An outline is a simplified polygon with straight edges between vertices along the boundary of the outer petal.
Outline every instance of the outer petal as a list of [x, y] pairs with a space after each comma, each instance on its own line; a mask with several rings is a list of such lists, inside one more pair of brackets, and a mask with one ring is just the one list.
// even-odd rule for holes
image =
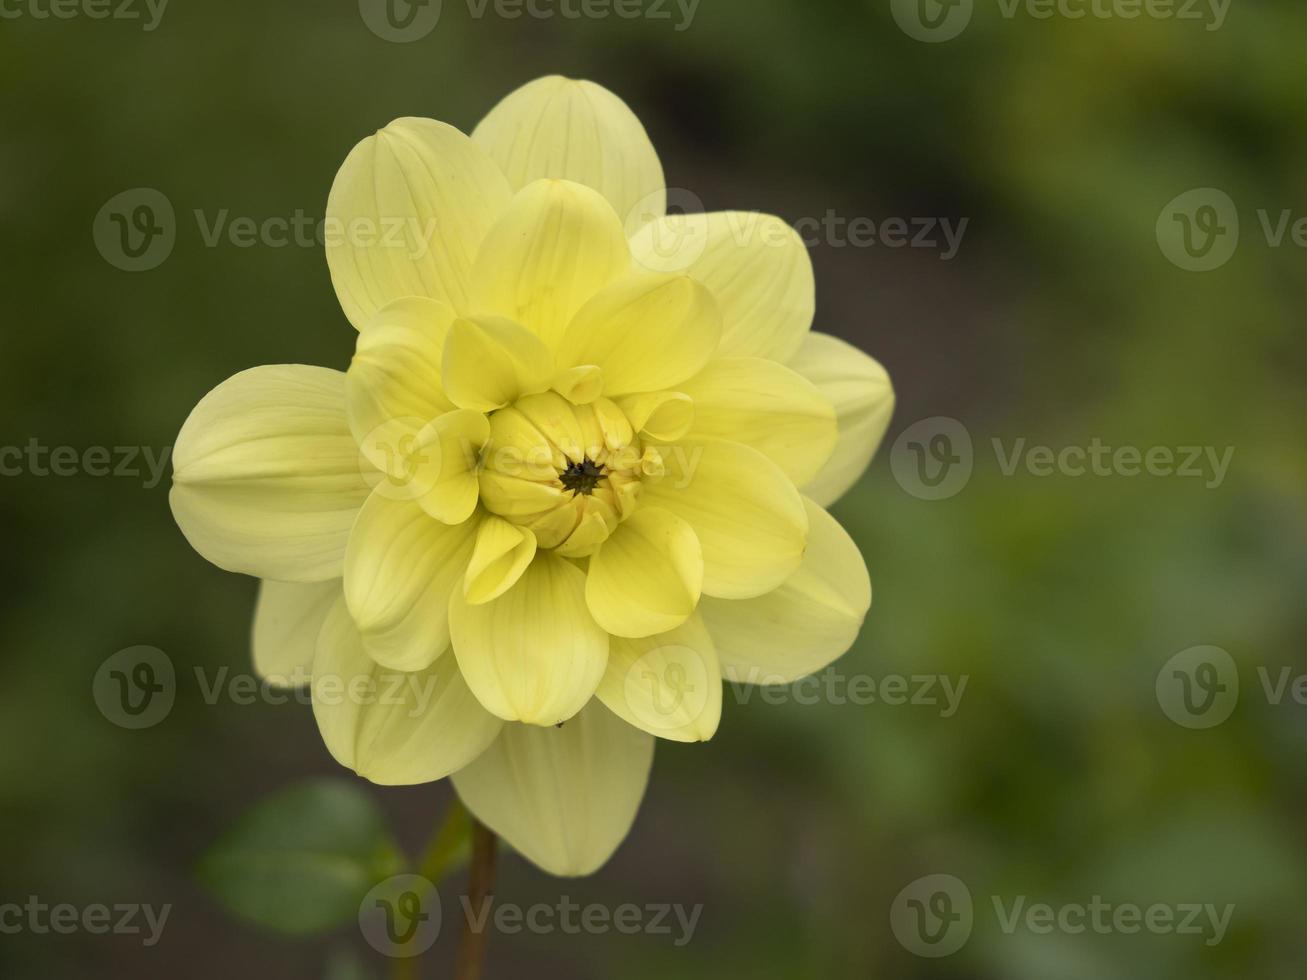
[[511, 198], [511, 190], [498, 168], [469, 138], [451, 126], [427, 119], [402, 117], [355, 146], [341, 167], [329, 195], [326, 214], [327, 259], [336, 291], [348, 320], [360, 331], [374, 314], [391, 301], [407, 296], [423, 296], [445, 301], [460, 313], [465, 312], [467, 286], [472, 264], [483, 237]]
[[370, 462], [384, 473], [395, 475], [405, 446], [428, 421], [455, 407], [441, 389], [441, 366], [446, 335], [455, 315], [449, 305], [421, 297], [406, 297], [384, 307], [360, 330], [355, 353], [346, 375], [349, 422], [352, 433]]
[[173, 455], [174, 474], [170, 500], [174, 518], [194, 548], [209, 561], [227, 570], [280, 581], [313, 582], [340, 577], [349, 529], [369, 490], [345, 416], [345, 374], [325, 368], [289, 365], [254, 368], [233, 376], [205, 395], [179, 431]]
[[594, 621], [585, 604], [585, 576], [575, 565], [551, 553], [540, 553], [510, 589], [492, 602], [469, 604], [459, 589], [450, 600], [450, 624], [454, 649], [463, 676], [486, 708], [505, 720], [552, 726], [575, 715], [593, 695], [607, 662], [609, 637]]
[[662, 216], [667, 208], [663, 169], [643, 125], [619, 97], [595, 83], [550, 76], [533, 81], [507, 96], [476, 128], [471, 138], [496, 161], [516, 190], [542, 177], [567, 179], [594, 188], [606, 198], [623, 221], [629, 236], [646, 222]]
[[254, 666], [258, 676], [281, 687], [301, 687], [309, 682], [319, 632], [328, 612], [343, 593], [340, 579], [314, 583], [286, 583], [264, 580], [260, 584], [252, 628], [252, 646]]
[[650, 271], [687, 274], [711, 288], [722, 309], [724, 329], [720, 355], [755, 356], [784, 361], [795, 353], [812, 324], [815, 307], [815, 283], [810, 257], [799, 235], [779, 218], [754, 212], [719, 212], [706, 214], [670, 215], [645, 226], [630, 242], [637, 264]]
[[350, 540], [345, 562], [345, 596], [369, 655], [390, 669], [409, 671], [425, 668], [449, 648], [449, 640], [448, 599], [458, 586], [471, 558], [478, 522], [474, 520], [452, 526], [437, 521], [414, 502], [393, 499], [380, 489], [364, 505]]
[[742, 598], [764, 594], [779, 585], [800, 565], [809, 527], [802, 500], [782, 470], [755, 449], [725, 440], [687, 440], [661, 450], [665, 471], [662, 476], [644, 480], [641, 507], [664, 506], [691, 524], [702, 545], [704, 560], [704, 594], [724, 598]]
[[691, 433], [738, 441], [761, 451], [784, 471], [797, 486], [814, 478], [835, 448], [837, 435], [835, 409], [813, 384], [783, 365], [761, 358], [714, 358], [702, 372], [679, 387], [694, 403], [694, 421]]
[[800, 568], [777, 589], [757, 598], [735, 601], [704, 598], [699, 611], [715, 642], [724, 674], [732, 681], [769, 684], [788, 683], [824, 668], [850, 648], [855, 640], [871, 603], [871, 585], [860, 551], [837, 521], [809, 498], [805, 500], [811, 527], [807, 552]]
[[597, 192], [580, 184], [561, 180], [539, 180], [521, 190], [482, 243], [472, 274], [471, 305], [478, 312], [502, 315], [520, 323], [541, 337], [550, 349], [556, 349], [570, 320], [584, 302], [609, 282], [628, 271], [630, 254], [622, 226], [611, 205]]
[[835, 451], [823, 468], [803, 489], [822, 506], [828, 506], [844, 494], [864, 472], [884, 436], [893, 412], [895, 396], [888, 374], [879, 363], [855, 347], [833, 336], [815, 332], [808, 335], [798, 353], [789, 363], [790, 367], [813, 383], [835, 406], [839, 430]]
[[378, 785], [408, 785], [438, 780], [470, 763], [494, 742], [503, 723], [485, 711], [463, 682], [452, 657], [441, 657], [432, 667], [415, 673], [396, 673], [378, 665], [366, 652], [343, 600], [335, 603], [321, 630], [314, 664], [312, 694], [314, 714], [326, 746], [337, 761]]
[[609, 663], [597, 695], [609, 709], [629, 723], [656, 736], [683, 742], [707, 741], [718, 728], [722, 707], [722, 676], [712, 639], [697, 614], [674, 630], [639, 640], [613, 639]]
[[716, 349], [721, 332], [721, 316], [709, 290], [688, 277], [634, 274], [612, 283], [584, 305], [570, 324], [557, 356], [560, 368], [594, 364], [602, 370], [605, 394], [611, 396], [670, 388], [701, 370]]
[[468, 767], [453, 775], [454, 786], [464, 804], [484, 823], [542, 869], [558, 876], [581, 876], [596, 872], [608, 859], [630, 830], [647, 783], [653, 756], [654, 738], [624, 723], [601, 704], [592, 703], [560, 728], [507, 724], [495, 744]]
[[586, 583], [586, 602], [597, 623], [609, 633], [621, 637], [645, 637], [671, 630], [683, 623], [693, 612], [701, 594], [704, 572], [703, 553], [692, 526], [670, 511], [656, 507], [643, 507], [617, 528], [591, 557]]

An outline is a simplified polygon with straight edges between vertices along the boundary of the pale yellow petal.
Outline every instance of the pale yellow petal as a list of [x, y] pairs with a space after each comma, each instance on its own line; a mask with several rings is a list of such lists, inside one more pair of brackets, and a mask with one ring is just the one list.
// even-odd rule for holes
[[672, 387], [701, 370], [715, 351], [721, 331], [721, 318], [713, 295], [689, 277], [634, 274], [612, 283], [583, 306], [569, 326], [558, 354], [559, 366], [596, 365], [602, 370], [605, 394], [611, 397], [630, 393], [654, 391]]
[[554, 374], [552, 356], [539, 337], [514, 321], [498, 316], [478, 315], [456, 320], [451, 327], [445, 345], [442, 368], [443, 388], [451, 400], [460, 407], [489, 413], [503, 407], [527, 394], [546, 391]]
[[593, 695], [608, 658], [608, 635], [595, 623], [585, 604], [585, 575], [575, 565], [551, 553], [539, 553], [515, 584], [501, 596], [484, 604], [470, 604], [459, 589], [450, 600], [450, 624], [454, 650], [463, 675], [486, 709], [506, 720], [549, 726], [573, 717]]
[[463, 409], [444, 414], [431, 422], [418, 434], [416, 459], [426, 470], [421, 470], [423, 491], [417, 501], [428, 514], [445, 524], [458, 524], [467, 520], [475, 510], [479, 495], [478, 466], [480, 452], [489, 439], [490, 425], [485, 415], [478, 411]]
[[548, 873], [563, 876], [581, 876], [597, 872], [626, 837], [638, 811], [652, 765], [654, 738], [622, 721], [600, 703], [593, 702], [560, 728], [506, 724], [496, 742], [472, 764], [454, 774], [453, 782], [458, 795], [471, 812], [512, 847]]
[[586, 583], [586, 602], [599, 625], [612, 635], [622, 637], [644, 637], [674, 629], [692, 615], [702, 590], [704, 565], [702, 549], [691, 525], [671, 512], [656, 506], [641, 507], [606, 539], [591, 558]]
[[499, 597], [518, 581], [536, 554], [537, 543], [534, 535], [529, 529], [518, 527], [494, 515], [485, 518], [480, 525], [474, 551], [464, 578], [464, 594], [469, 604], [481, 604]]
[[631, 724], [656, 736], [682, 742], [706, 741], [714, 736], [721, 717], [723, 685], [718, 659], [710, 636], [697, 613], [673, 630], [641, 639], [613, 638], [608, 666], [596, 696], [613, 712]]
[[556, 349], [569, 322], [580, 307], [602, 287], [628, 270], [630, 254], [620, 221], [609, 203], [597, 192], [580, 184], [562, 180], [539, 180], [521, 189], [482, 243], [473, 271], [470, 304], [475, 312], [500, 315], [518, 322], [540, 336], [551, 350]]
[[450, 641], [448, 607], [450, 595], [459, 588], [475, 544], [477, 520], [449, 526], [428, 515], [418, 503], [392, 499], [379, 490], [370, 497], [360, 513], [351, 536], [345, 562], [345, 596], [369, 654], [380, 663], [392, 669], [410, 671], [425, 668], [448, 649]]
[[438, 780], [471, 763], [494, 743], [503, 723], [483, 709], [462, 680], [453, 657], [442, 657], [426, 670], [408, 673], [383, 668], [368, 655], [343, 600], [335, 602], [319, 634], [311, 688], [314, 715], [327, 748], [340, 764], [381, 785], [411, 785]]
[[309, 582], [340, 578], [350, 526], [370, 490], [346, 419], [345, 374], [324, 368], [296, 365], [258, 367], [233, 376], [206, 395], [188, 417], [177, 438], [173, 456], [174, 471], [170, 502], [175, 519], [192, 546], [209, 561], [227, 570], [280, 581]]
[[813, 383], [835, 407], [839, 434], [834, 452], [820, 472], [802, 489], [822, 506], [829, 506], [851, 488], [866, 469], [882, 440], [893, 414], [895, 395], [888, 373], [879, 363], [855, 347], [833, 336], [815, 332], [808, 335], [799, 351], [789, 362], [790, 367]]
[[331, 277], [344, 312], [356, 329], [362, 329], [376, 312], [389, 303], [406, 296], [422, 296], [446, 302], [459, 313], [467, 312], [466, 297], [472, 264], [483, 239], [511, 198], [511, 189], [499, 169], [473, 141], [453, 127], [430, 119], [401, 118], [359, 143], [347, 157], [335, 179], [328, 198], [324, 234]]
[[871, 602], [871, 583], [860, 551], [838, 522], [811, 499], [804, 499], [810, 521], [809, 547], [801, 565], [777, 590], [755, 598], [736, 601], [704, 598], [699, 610], [715, 642], [724, 674], [731, 681], [761, 684], [785, 684], [821, 670], [847, 651], [856, 639]]
[[542, 177], [571, 180], [595, 189], [605, 197], [622, 220], [628, 237], [645, 223], [666, 213], [666, 193], [662, 166], [641, 122], [619, 97], [593, 82], [550, 76], [530, 82], [501, 101], [474, 130], [472, 139], [490, 154], [517, 190]]
[[695, 406], [693, 400], [685, 393], [664, 391], [628, 395], [618, 399], [618, 403], [636, 431], [649, 435], [656, 439], [671, 442], [678, 440], [688, 433], [695, 419]]
[[314, 583], [288, 583], [261, 580], [252, 627], [252, 647], [254, 667], [258, 676], [277, 687], [286, 688], [301, 687], [309, 683], [318, 634], [329, 610], [342, 595], [342, 580], [335, 579]]
[[762, 358], [714, 358], [703, 371], [679, 387], [694, 402], [693, 434], [728, 439], [754, 447], [776, 463], [798, 487], [812, 479], [835, 451], [837, 432], [835, 411], [829, 400], [810, 382], [785, 366]]
[[389, 304], [374, 315], [359, 332], [355, 354], [345, 375], [350, 428], [363, 452], [375, 468], [400, 480], [403, 476], [408, 448], [424, 424], [455, 407], [441, 389], [441, 365], [446, 334], [455, 316], [449, 305], [421, 297], [407, 297]]
[[640, 507], [666, 507], [689, 523], [701, 543], [704, 561], [703, 594], [731, 599], [759, 595], [777, 587], [800, 565], [809, 526], [801, 498], [782, 470], [755, 449], [729, 441], [688, 439], [669, 447], [661, 447], [664, 475], [645, 479]]
[[669, 215], [648, 225], [632, 238], [631, 249], [637, 265], [654, 272], [687, 274], [706, 285], [717, 298], [723, 316], [723, 336], [719, 353], [724, 356], [757, 356], [784, 362], [794, 354], [812, 325], [815, 307], [815, 283], [810, 257], [800, 236], [780, 218], [755, 212], [720, 212], [705, 214]]

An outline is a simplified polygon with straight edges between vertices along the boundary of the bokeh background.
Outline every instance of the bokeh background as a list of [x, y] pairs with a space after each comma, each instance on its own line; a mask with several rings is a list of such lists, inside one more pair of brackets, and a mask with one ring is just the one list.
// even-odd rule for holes
[[[355, 141], [397, 115], [434, 115], [468, 130], [506, 92], [542, 73], [594, 78], [623, 95], [647, 124], [673, 187], [690, 189], [710, 208], [761, 209], [796, 219], [967, 218], [965, 240], [948, 261], [935, 249], [817, 240], [818, 328], [853, 340], [888, 366], [900, 398], [885, 446], [868, 475], [835, 509], [865, 553], [877, 594], [860, 642], [836, 667], [840, 677], [941, 676], [968, 683], [956, 714], [934, 705], [766, 703], [729, 696], [720, 735], [706, 746], [660, 745], [649, 792], [631, 836], [603, 872], [582, 881], [555, 881], [510, 855], [497, 885], [503, 900], [704, 904], [693, 941], [678, 949], [667, 936], [500, 935], [491, 941], [487, 977], [897, 977], [1090, 980], [1301, 976], [1307, 943], [1306, 706], [1267, 696], [1259, 673], [1307, 672], [1304, 249], [1267, 240], [1257, 214], [1307, 216], [1307, 8], [1293, 1], [1234, 0], [1224, 20], [1005, 17], [997, 0], [976, 0], [970, 25], [947, 43], [923, 43], [899, 27], [886, 0], [702, 0], [689, 23], [673, 4], [668, 19], [508, 19], [447, 0], [437, 29], [415, 43], [390, 43], [367, 27], [357, 2], [173, 1], [150, 32], [137, 19], [38, 18], [25, 0], [0, 21], [0, 251], [5, 287], [0, 349], [0, 444], [166, 448], [200, 395], [243, 367], [287, 361], [345, 367], [354, 343], [317, 247], [207, 246], [194, 217], [320, 217], [334, 172]], [[22, 473], [0, 477], [0, 901], [172, 903], [162, 941], [147, 949], [138, 936], [0, 934], [0, 973], [7, 977], [384, 977], [389, 968], [348, 924], [327, 936], [292, 939], [235, 919], [194, 880], [198, 858], [250, 804], [310, 776], [339, 776], [304, 706], [207, 704], [192, 672], [245, 671], [255, 582], [214, 569], [190, 550], [168, 514], [166, 479]], [[1225, 937], [1003, 931], [990, 901], [1234, 904]], [[991, 442], [1086, 447], [1096, 436], [1109, 446], [1236, 447], [1226, 479], [1004, 474]], [[165, 650], [179, 671], [177, 703], [164, 722], [139, 732], [111, 725], [91, 697], [92, 677], [109, 654], [140, 643]], [[958, 877], [976, 899], [972, 938], [951, 957], [920, 958], [895, 939], [889, 909], [903, 887], [937, 872]], [[123, 273], [96, 250], [91, 224], [113, 195], [142, 186], [163, 192], [177, 211], [176, 248], [157, 269]], [[1172, 198], [1202, 186], [1222, 189], [1238, 207], [1242, 236], [1230, 261], [1208, 272], [1184, 271], [1164, 255], [1154, 228]], [[1242, 683], [1237, 707], [1222, 725], [1195, 731], [1166, 716], [1154, 687], [1169, 658], [1197, 644], [1229, 650]], [[891, 445], [910, 424], [940, 415], [961, 421], [975, 442], [972, 479], [946, 500], [921, 499], [891, 471]], [[409, 851], [418, 850], [452, 795], [443, 785], [369, 791]], [[448, 977], [454, 937], [442, 936], [420, 975]]]

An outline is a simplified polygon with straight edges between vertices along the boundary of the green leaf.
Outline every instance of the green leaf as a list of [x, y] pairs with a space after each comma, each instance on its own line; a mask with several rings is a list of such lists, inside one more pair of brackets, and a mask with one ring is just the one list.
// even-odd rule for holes
[[402, 858], [375, 803], [359, 785], [339, 780], [315, 780], [292, 787], [260, 803], [241, 818], [200, 861], [198, 879], [229, 911], [241, 918], [288, 934], [301, 935], [324, 931], [357, 916], [360, 901], [375, 883], [402, 870]]

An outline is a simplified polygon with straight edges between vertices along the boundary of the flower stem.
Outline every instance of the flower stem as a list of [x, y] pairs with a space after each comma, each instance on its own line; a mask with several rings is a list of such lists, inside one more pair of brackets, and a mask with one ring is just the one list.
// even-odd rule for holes
[[467, 914], [455, 963], [454, 980], [480, 980], [491, 918], [486, 912], [486, 902], [492, 900], [490, 894], [493, 888], [496, 866], [497, 839], [494, 833], [474, 819], [472, 833], [472, 855], [469, 873]]

